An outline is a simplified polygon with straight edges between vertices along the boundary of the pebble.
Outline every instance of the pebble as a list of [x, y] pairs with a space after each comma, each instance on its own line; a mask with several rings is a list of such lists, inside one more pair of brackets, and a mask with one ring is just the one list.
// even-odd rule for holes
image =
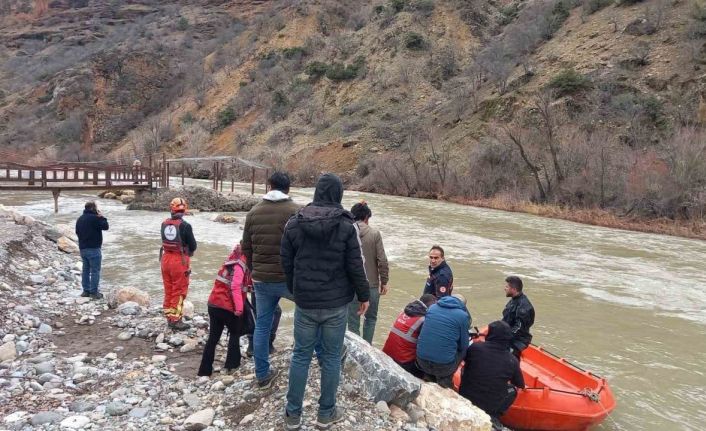
[[44, 411], [36, 414], [31, 418], [30, 423], [34, 426], [58, 422], [61, 420], [61, 415], [55, 412], [49, 411]]
[[247, 414], [239, 423], [239, 425], [245, 425], [253, 421], [254, 417], [254, 415], [252, 414]]
[[138, 418], [142, 418], [146, 417], [149, 412], [149, 408], [145, 408], [139, 407], [138, 408], [134, 408], [127, 414], [131, 417]]
[[118, 339], [122, 341], [126, 341], [132, 338], [132, 333], [130, 332], [124, 331], [126, 332], [121, 332], [117, 337]]
[[41, 323], [38, 328], [37, 331], [37, 333], [42, 334], [51, 334], [52, 332], [52, 327], [44, 323]]
[[106, 405], [105, 409], [105, 413], [110, 416], [119, 416], [124, 415], [130, 411], [131, 407], [125, 403], [119, 402], [111, 402]]
[[387, 416], [391, 413], [390, 409], [385, 401], [382, 400], [377, 402], [375, 406], [377, 411], [381, 414], [385, 416]]
[[88, 417], [84, 416], [69, 416], [60, 423], [61, 428], [78, 429], [82, 429], [92, 422]]
[[153, 355], [151, 359], [151, 362], [154, 363], [161, 363], [166, 361], [167, 357], [166, 355]]
[[72, 402], [68, 410], [79, 413], [91, 411], [95, 409], [95, 405], [92, 404], [83, 400], [77, 400], [73, 402]]
[[51, 362], [42, 362], [36, 365], [35, 366], [35, 370], [38, 375], [41, 375], [47, 373], [53, 373], [54, 371], [54, 364]]

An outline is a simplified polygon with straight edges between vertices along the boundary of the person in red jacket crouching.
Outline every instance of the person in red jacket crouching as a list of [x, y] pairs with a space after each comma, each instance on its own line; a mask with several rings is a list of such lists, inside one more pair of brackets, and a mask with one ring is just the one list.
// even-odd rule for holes
[[229, 335], [228, 347], [224, 370], [230, 375], [240, 367], [241, 359], [239, 340], [244, 333], [244, 311], [246, 299], [245, 287], [251, 285], [250, 274], [247, 268], [246, 259], [241, 252], [241, 247], [239, 243], [233, 250], [224, 263], [218, 273], [208, 300], [208, 309], [210, 324], [209, 336], [205, 346], [198, 374], [200, 376], [210, 376], [213, 371], [213, 365], [216, 347], [222, 334], [224, 327], [228, 327]]
[[421, 378], [424, 374], [416, 365], [416, 350], [417, 340], [428, 309], [432, 305], [436, 302], [436, 297], [432, 294], [424, 294], [421, 298], [413, 301], [407, 305], [402, 313], [400, 313], [393, 325], [383, 348], [383, 352], [389, 356], [405, 370], [414, 375]]

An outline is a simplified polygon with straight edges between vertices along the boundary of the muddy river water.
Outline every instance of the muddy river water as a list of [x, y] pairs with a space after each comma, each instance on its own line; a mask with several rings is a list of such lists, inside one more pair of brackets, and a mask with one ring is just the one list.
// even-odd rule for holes
[[[345, 192], [344, 207], [365, 198], [374, 213], [370, 224], [381, 230], [391, 267], [390, 293], [381, 301], [375, 344], [381, 346], [393, 320], [407, 302], [421, 293], [426, 277], [426, 252], [434, 242], [443, 246], [454, 273], [455, 290], [466, 295], [475, 326], [498, 319], [504, 306], [503, 278], [512, 273], [525, 279], [525, 291], [535, 306], [537, 317], [533, 330], [534, 342], [608, 379], [619, 403], [617, 409], [598, 429], [607, 430], [706, 430], [706, 242], [695, 240], [601, 228], [528, 215], [462, 206], [449, 203], [353, 192]], [[116, 200], [99, 200], [99, 206], [109, 219], [111, 228], [105, 236], [102, 286], [135, 286], [149, 291], [159, 301], [162, 291], [158, 260], [159, 226], [166, 213], [128, 211]], [[239, 226], [213, 222], [214, 213], [199, 213], [189, 218], [200, 246], [194, 259], [190, 298], [198, 308], [204, 308], [214, 275], [227, 253], [243, 234]], [[2, 192], [0, 203], [48, 222], [73, 223], [91, 194], [61, 194], [59, 214], [55, 215], [50, 192]], [[284, 304], [282, 337], [291, 334], [292, 305]], [[292, 192], [293, 199], [303, 204], [310, 201], [313, 189], [298, 189]], [[239, 184], [235, 186], [245, 192], [250, 185]], [[191, 183], [208, 186], [209, 181]]]

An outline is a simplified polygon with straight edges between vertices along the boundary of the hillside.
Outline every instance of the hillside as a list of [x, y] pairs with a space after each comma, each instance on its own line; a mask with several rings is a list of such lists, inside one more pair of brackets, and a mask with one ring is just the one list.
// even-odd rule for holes
[[411, 196], [546, 202], [575, 207], [610, 208], [623, 215], [702, 220], [706, 204], [705, 122], [706, 6], [698, 0], [542, 0], [508, 1], [418, 0], [182, 1], [13, 0], [0, 6], [0, 77], [0, 149], [50, 160], [126, 159], [162, 151], [175, 155], [236, 154], [290, 170], [300, 184], [310, 182], [321, 170], [334, 170], [362, 189]]

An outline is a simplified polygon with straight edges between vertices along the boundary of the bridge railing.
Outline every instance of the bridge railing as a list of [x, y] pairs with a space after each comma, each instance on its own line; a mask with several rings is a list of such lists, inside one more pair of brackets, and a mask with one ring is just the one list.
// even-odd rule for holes
[[14, 163], [0, 163], [0, 182], [24, 183], [28, 186], [34, 186], [38, 188], [48, 188], [67, 183], [77, 183], [96, 186], [100, 185], [111, 186], [124, 184], [145, 185], [152, 187], [156, 182], [161, 181], [162, 174], [156, 173], [151, 169], [139, 166], [117, 165], [102, 165], [68, 164], [40, 166], [31, 166]]

